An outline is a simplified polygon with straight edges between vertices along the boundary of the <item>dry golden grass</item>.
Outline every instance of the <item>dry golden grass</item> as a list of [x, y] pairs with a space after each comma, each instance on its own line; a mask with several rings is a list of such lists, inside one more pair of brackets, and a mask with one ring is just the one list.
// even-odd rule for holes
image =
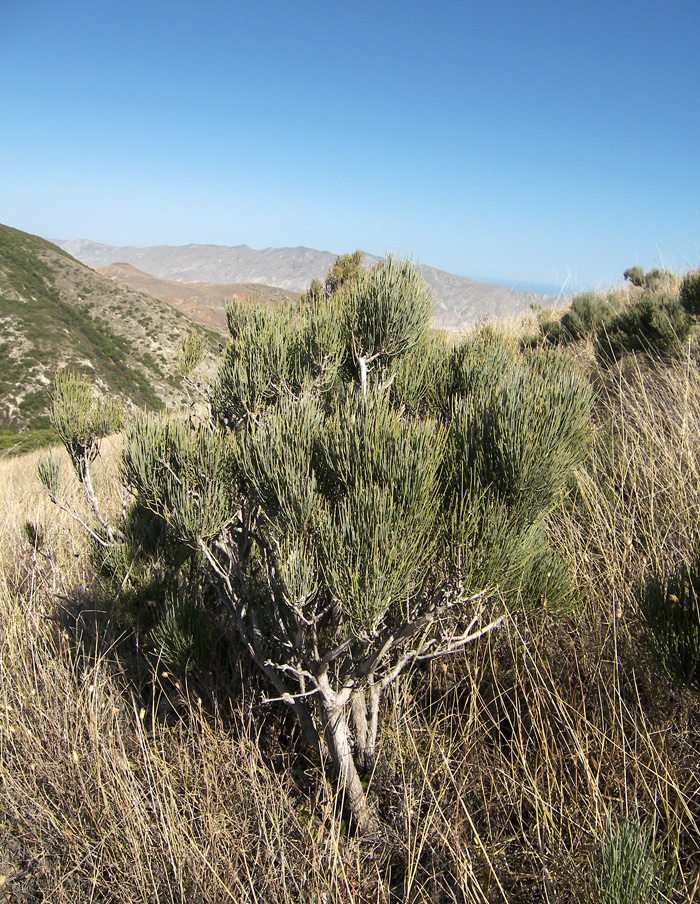
[[[602, 375], [595, 371], [601, 398], [592, 463], [578, 475], [578, 497], [550, 519], [552, 541], [570, 562], [582, 591], [582, 607], [564, 619], [518, 611], [504, 629], [457, 658], [413, 672], [391, 699], [372, 788], [386, 832], [380, 839], [348, 836], [320, 764], [308, 758], [284, 714], [259, 705], [261, 687], [249, 679], [244, 661], [229, 686], [178, 688], [173, 679], [160, 681], [133, 639], [120, 636], [108, 611], [95, 613], [83, 534], [73, 520], [50, 505], [34, 477], [37, 455], [0, 463], [0, 900], [70, 902], [314, 902], [474, 902], [564, 902], [584, 900], [590, 863], [611, 820], [634, 815], [653, 825], [667, 861], [677, 869], [675, 902], [700, 901], [700, 706], [691, 693], [675, 689], [655, 673], [640, 643], [635, 591], [651, 566], [687, 558], [698, 537], [700, 494], [700, 375], [688, 361], [657, 370], [640, 364]], [[27, 519], [42, 530], [41, 549], [28, 545], [21, 529]], [[176, 704], [163, 719], [162, 695], [168, 693]]]

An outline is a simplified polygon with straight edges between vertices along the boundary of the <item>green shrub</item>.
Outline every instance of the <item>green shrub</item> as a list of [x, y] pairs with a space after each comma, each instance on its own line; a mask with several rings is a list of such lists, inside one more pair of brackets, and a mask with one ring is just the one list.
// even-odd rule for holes
[[[536, 351], [523, 356], [515, 344], [488, 328], [453, 348], [427, 330], [433, 302], [412, 264], [389, 259], [381, 266], [355, 275], [338, 291], [275, 308], [248, 303], [228, 307], [230, 338], [211, 388], [212, 420], [143, 414], [125, 432], [121, 473], [134, 501], [112, 533], [104, 520], [94, 532], [97, 565], [118, 595], [132, 605], [153, 603], [150, 637], [185, 667], [196, 644], [189, 615], [171, 602], [186, 598], [200, 612], [215, 600], [234, 619], [243, 647], [294, 715], [315, 751], [326, 745], [351, 814], [361, 831], [372, 827], [359, 770], [373, 769], [384, 693], [410, 665], [453, 653], [499, 625], [514, 599], [562, 607], [571, 590], [566, 569], [548, 547], [544, 521], [565, 489], [568, 476], [586, 454], [590, 437], [591, 388], [560, 353]], [[70, 439], [94, 418], [91, 396], [79, 384], [72, 429], [60, 428], [73, 459], [83, 449]], [[89, 486], [90, 454], [77, 475]]]
[[625, 270], [623, 275], [625, 280], [629, 280], [634, 286], [643, 287], [645, 283], [645, 275], [643, 270], [640, 266], [635, 266], [626, 270]]
[[596, 339], [597, 352], [603, 361], [619, 360], [624, 354], [637, 351], [665, 359], [676, 357], [682, 353], [692, 328], [692, 322], [675, 296], [646, 294], [629, 308], [598, 328]]
[[642, 825], [639, 821], [625, 819], [616, 825], [611, 823], [596, 855], [590, 859], [590, 889], [586, 899], [594, 904], [659, 904], [672, 900], [673, 873], [665, 868], [664, 860], [655, 842], [652, 827]]
[[700, 268], [685, 274], [682, 280], [680, 290], [680, 298], [681, 304], [686, 313], [694, 317], [700, 316]]
[[612, 292], [606, 295], [590, 292], [573, 297], [569, 307], [558, 320], [548, 317], [542, 320], [539, 327], [540, 334], [547, 343], [555, 345], [576, 342], [593, 334], [600, 326], [609, 322], [619, 310], [620, 306], [619, 298]]
[[561, 319], [562, 326], [573, 341], [589, 336], [603, 324], [612, 319], [619, 309], [614, 295], [605, 296], [594, 293], [585, 293], [574, 298], [571, 303], [570, 310], [565, 313]]

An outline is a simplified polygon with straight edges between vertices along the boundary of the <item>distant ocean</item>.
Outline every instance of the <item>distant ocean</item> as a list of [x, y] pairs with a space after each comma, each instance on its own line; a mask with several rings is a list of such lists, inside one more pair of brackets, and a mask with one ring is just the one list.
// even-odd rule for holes
[[[562, 286], [554, 283], [540, 283], [524, 281], [495, 278], [487, 278], [472, 276], [470, 274], [469, 278], [483, 283], [501, 286], [509, 288], [532, 292], [544, 295], [558, 297], [562, 292]], [[570, 293], [565, 290], [565, 295]]]

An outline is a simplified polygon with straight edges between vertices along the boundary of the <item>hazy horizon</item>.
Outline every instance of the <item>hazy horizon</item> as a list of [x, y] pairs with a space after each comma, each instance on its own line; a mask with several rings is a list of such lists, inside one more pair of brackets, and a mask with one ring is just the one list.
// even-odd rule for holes
[[[454, 275], [491, 285], [534, 292], [545, 295], [556, 296], [560, 294], [568, 294], [569, 290], [567, 286], [554, 283], [545, 283], [533, 282], [505, 277], [484, 277], [450, 271], [446, 271]], [[262, 248], [255, 248], [247, 243], [242, 242], [235, 246], [228, 246], [217, 243], [202, 243], [190, 242], [177, 245], [168, 245], [164, 243], [157, 243], [153, 245], [139, 245], [132, 243], [120, 245], [114, 245], [107, 243], [95, 242], [106, 247], [123, 248], [176, 247], [186, 247], [190, 245], [198, 245], [216, 247], [247, 247], [255, 251], [261, 251], [277, 247], [301, 247], [308, 248], [308, 246], [266, 246]], [[46, 240], [56, 244], [67, 242], [80, 241], [94, 242], [84, 235], [72, 238], [61, 237], [41, 236]], [[338, 255], [338, 254], [350, 253], [357, 249], [347, 249], [341, 252], [330, 249], [309, 249]], [[430, 267], [434, 266], [428, 261], [418, 261]], [[361, 249], [364, 253], [373, 254], [365, 249]], [[373, 255], [379, 257], [383, 255]]]

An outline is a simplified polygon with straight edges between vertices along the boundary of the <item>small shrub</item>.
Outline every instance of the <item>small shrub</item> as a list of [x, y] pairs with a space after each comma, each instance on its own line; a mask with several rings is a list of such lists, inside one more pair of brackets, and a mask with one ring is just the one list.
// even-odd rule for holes
[[569, 309], [557, 320], [547, 318], [540, 323], [540, 332], [545, 341], [551, 344], [566, 344], [578, 341], [589, 336], [602, 326], [607, 323], [618, 313], [620, 306], [619, 298], [613, 293], [606, 295], [589, 292], [580, 294], [572, 299]]
[[607, 324], [603, 323], [598, 329], [596, 339], [598, 355], [604, 361], [618, 360], [626, 353], [638, 351], [666, 359], [676, 357], [682, 353], [684, 343], [691, 331], [692, 323], [676, 296], [655, 296], [646, 294], [626, 311], [616, 316]]
[[678, 279], [675, 273], [657, 268], [654, 268], [647, 272], [644, 278], [644, 284], [645, 288], [653, 292], [676, 292], [678, 289]]
[[573, 341], [588, 336], [601, 325], [609, 321], [619, 311], [619, 304], [613, 303], [614, 296], [605, 296], [594, 293], [585, 293], [575, 297], [572, 301], [570, 310], [562, 316], [562, 325]]
[[630, 281], [634, 285], [638, 287], [643, 287], [645, 282], [645, 275], [643, 270], [640, 266], [635, 266], [624, 271], [623, 275], [625, 279]]
[[695, 317], [700, 316], [700, 268], [686, 274], [682, 281], [680, 289], [680, 301], [683, 308], [686, 313]]
[[657, 847], [651, 827], [645, 827], [638, 821], [624, 819], [617, 825], [611, 824], [601, 845], [598, 856], [591, 859], [591, 890], [586, 900], [600, 904], [658, 904], [670, 900], [669, 895], [673, 886], [673, 881], [664, 868], [664, 860]]

